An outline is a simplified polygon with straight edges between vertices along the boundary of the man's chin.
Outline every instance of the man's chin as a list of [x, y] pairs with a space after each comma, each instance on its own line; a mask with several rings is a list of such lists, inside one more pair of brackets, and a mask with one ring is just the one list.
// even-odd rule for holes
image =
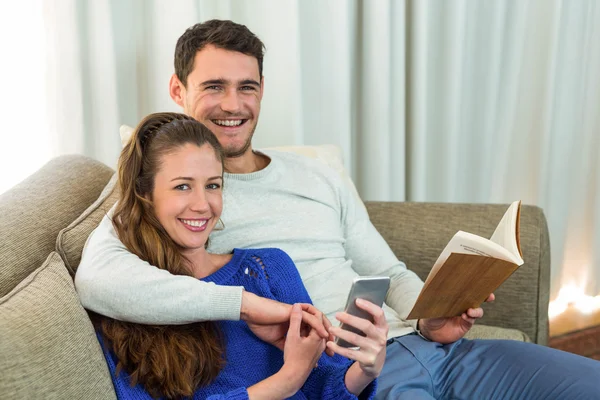
[[251, 151], [250, 146], [244, 146], [240, 147], [237, 147], [223, 148], [223, 153], [226, 158], [238, 158], [243, 156], [250, 151]]

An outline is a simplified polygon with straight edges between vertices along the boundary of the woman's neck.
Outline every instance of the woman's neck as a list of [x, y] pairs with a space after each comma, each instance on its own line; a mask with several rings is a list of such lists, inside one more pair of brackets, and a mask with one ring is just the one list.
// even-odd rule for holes
[[202, 248], [184, 252], [183, 255], [190, 261], [193, 275], [195, 278], [200, 279], [204, 278], [212, 274], [221, 268], [231, 260], [233, 254], [215, 254], [209, 253], [206, 249]]

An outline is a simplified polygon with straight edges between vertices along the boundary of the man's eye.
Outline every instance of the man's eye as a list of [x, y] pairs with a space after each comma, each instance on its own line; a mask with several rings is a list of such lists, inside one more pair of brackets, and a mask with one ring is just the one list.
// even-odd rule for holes
[[212, 86], [208, 86], [207, 85], [206, 90], [220, 90], [221, 88], [220, 86], [216, 85], [210, 85]]
[[175, 189], [178, 190], [189, 190], [190, 188], [191, 187], [187, 184], [183, 184], [176, 186]]
[[220, 189], [221, 187], [221, 185], [216, 183], [212, 183], [214, 184], [209, 184], [207, 185], [207, 189], [211, 189], [213, 190]]
[[240, 89], [240, 90], [245, 91], [254, 91], [256, 90], [255, 87], [251, 86], [242, 86]]

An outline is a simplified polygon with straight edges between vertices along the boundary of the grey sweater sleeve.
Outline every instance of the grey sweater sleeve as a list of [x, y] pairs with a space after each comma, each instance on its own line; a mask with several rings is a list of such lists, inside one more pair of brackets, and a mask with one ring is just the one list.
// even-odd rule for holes
[[[395, 311], [399, 317], [405, 320], [417, 299], [423, 285], [422, 280], [413, 272], [409, 270], [403, 262], [399, 261], [390, 248], [371, 222], [365, 207], [361, 200], [344, 185], [340, 185], [339, 190], [340, 201], [346, 241], [345, 246], [347, 257], [352, 260], [352, 267], [359, 275], [372, 276], [391, 276], [391, 282], [385, 303]], [[408, 322], [416, 329], [416, 320]]]
[[173, 275], [166, 271], [158, 269], [129, 252], [118, 238], [108, 214], [89, 237], [83, 252], [82, 259], [75, 276], [75, 286], [84, 307], [95, 312], [123, 321], [148, 324], [182, 324], [207, 320], [239, 320], [242, 297], [242, 287], [221, 286], [201, 281], [192, 277]]

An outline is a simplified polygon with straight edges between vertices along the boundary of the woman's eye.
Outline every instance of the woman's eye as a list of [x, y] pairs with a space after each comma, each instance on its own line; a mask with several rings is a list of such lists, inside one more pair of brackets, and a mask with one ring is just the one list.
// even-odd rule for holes
[[216, 183], [211, 184], [207, 185], [207, 189], [213, 189], [213, 190], [221, 188], [221, 185]]
[[178, 190], [189, 190], [190, 188], [191, 187], [187, 184], [183, 184], [176, 186], [175, 189]]

